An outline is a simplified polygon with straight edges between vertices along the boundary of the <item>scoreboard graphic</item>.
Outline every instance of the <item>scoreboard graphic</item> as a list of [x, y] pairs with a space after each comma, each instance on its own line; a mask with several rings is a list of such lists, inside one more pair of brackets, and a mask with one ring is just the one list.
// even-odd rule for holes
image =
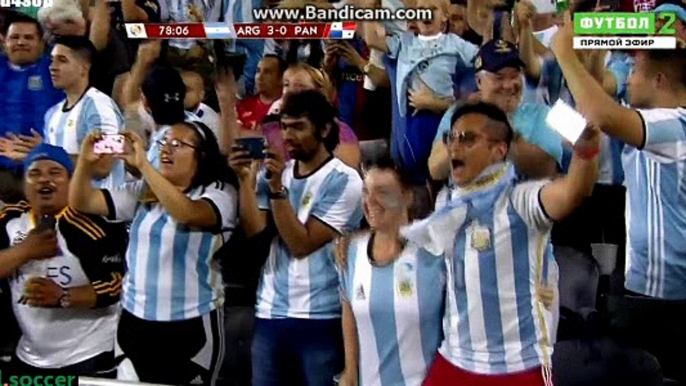
[[266, 39], [270, 38], [277, 39], [353, 39], [357, 26], [355, 22], [307, 23], [231, 23], [216, 22], [212, 23], [179, 23], [169, 24], [139, 23], [126, 23], [127, 36], [132, 39]]

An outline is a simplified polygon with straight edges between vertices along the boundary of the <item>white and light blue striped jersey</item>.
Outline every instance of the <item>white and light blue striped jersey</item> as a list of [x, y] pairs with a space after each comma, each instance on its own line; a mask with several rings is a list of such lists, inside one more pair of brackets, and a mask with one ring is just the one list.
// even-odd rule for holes
[[[213, 133], [218, 141], [220, 140], [221, 126], [221, 122], [220, 115], [213, 109], [209, 106], [203, 103], [201, 103], [193, 114], [197, 117], [197, 121], [201, 122], [207, 126]], [[187, 120], [189, 118], [187, 113]], [[192, 118], [189, 119], [194, 120]]]
[[360, 384], [366, 386], [395, 385], [418, 386], [422, 384], [432, 363], [442, 339], [442, 319], [444, 310], [446, 267], [444, 256], [435, 256], [411, 243], [407, 244], [397, 260], [383, 266], [374, 265], [370, 261], [370, 250], [373, 238], [369, 233], [351, 240], [344, 269], [341, 276], [341, 295], [351, 304], [357, 328], [360, 355], [359, 366]]
[[[159, 155], [160, 149], [158, 141], [162, 140], [171, 127], [168, 125], [164, 125], [155, 130], [150, 134], [149, 143], [147, 154], [147, 158], [155, 169], [159, 169], [160, 165]], [[186, 121], [198, 121], [200, 120], [195, 114], [185, 111], [185, 117]], [[153, 120], [153, 128], [156, 126]]]
[[[91, 86], [83, 95], [75, 105], [66, 110], [67, 103], [66, 99], [50, 108], [46, 113], [45, 117], [44, 138], [47, 143], [64, 148], [69, 155], [78, 155], [81, 150], [81, 144], [89, 133], [95, 131], [100, 131], [106, 134], [118, 134], [124, 127], [124, 118], [116, 104], [110, 97]], [[102, 180], [93, 182], [95, 186], [101, 188], [109, 188], [120, 186], [125, 182], [126, 174], [124, 163], [120, 160], [115, 162], [109, 176]]]
[[686, 233], [686, 108], [660, 109], [638, 110], [645, 125], [645, 145], [642, 150], [626, 145], [622, 156], [627, 190], [626, 221], [628, 232], [627, 239], [626, 288], [631, 291], [662, 299], [686, 299], [686, 245], [683, 240]]
[[124, 309], [142, 319], [150, 321], [173, 321], [186, 320], [206, 314], [223, 305], [224, 291], [219, 263], [215, 258], [215, 252], [230, 238], [237, 221], [237, 192], [231, 185], [217, 182], [205, 187], [199, 187], [185, 193], [190, 200], [205, 200], [212, 205], [218, 218], [216, 229], [191, 228], [178, 222], [158, 203], [143, 203], [142, 199], [146, 188], [143, 181], [129, 182], [118, 189], [104, 190], [111, 220], [131, 221], [130, 238], [126, 255], [127, 271], [123, 281], [122, 304]]
[[[546, 59], [543, 63], [541, 75], [536, 98], [538, 103], [552, 105], [559, 98], [574, 107], [575, 103], [561, 70], [555, 59]], [[623, 144], [603, 133], [601, 140], [601, 153], [599, 159], [599, 172], [598, 183], [608, 185], [621, 185], [624, 177], [624, 172], [622, 168], [621, 156]], [[605, 59], [606, 71], [611, 74], [616, 84], [616, 91], [612, 98], [619, 102], [626, 97], [628, 81], [632, 66], [631, 58], [626, 54], [619, 52], [608, 52]], [[566, 160], [571, 160], [571, 149], [565, 149], [569, 156]], [[563, 165], [563, 169], [567, 169], [568, 165]]]
[[[453, 193], [457, 195], [448, 205], [425, 220], [410, 227], [417, 229], [425, 227], [433, 234], [440, 234], [439, 241], [445, 245], [443, 251], [448, 259], [447, 301], [443, 327], [445, 338], [438, 352], [459, 369], [481, 374], [512, 374], [541, 366], [550, 367], [555, 334], [556, 313], [546, 308], [536, 295], [537, 286], [557, 286], [557, 269], [549, 239], [552, 224], [540, 203], [539, 193], [547, 181], [521, 182], [511, 179], [511, 183], [498, 181], [493, 184], [500, 188], [486, 187], [470, 191], [455, 188]], [[431, 249], [422, 237], [405, 232], [406, 236], [435, 253], [442, 251]], [[452, 207], [456, 201], [470, 197], [467, 206]], [[512, 168], [508, 173], [515, 174]]]
[[[192, 18], [189, 11], [190, 7], [194, 7], [198, 10], [203, 22], [218, 22], [222, 16], [222, 0], [159, 0], [160, 10], [160, 21], [164, 23], [170, 22], [173, 23], [191, 23], [195, 22]], [[197, 45], [196, 40], [192, 39], [171, 39], [170, 45], [182, 49], [190, 49]]]
[[252, 23], [256, 22], [253, 14], [253, 10], [265, 7], [264, 0], [223, 0], [223, 14], [224, 22], [233, 23]]
[[[257, 295], [257, 317], [265, 319], [291, 318], [314, 319], [331, 319], [340, 317], [341, 312], [338, 275], [330, 243], [304, 258], [295, 258], [281, 238], [277, 236], [272, 242], [267, 261], [264, 265]], [[362, 217], [361, 201], [362, 197], [362, 180], [358, 173], [338, 159], [333, 157], [308, 176], [298, 176], [295, 160], [288, 161], [282, 177], [283, 186], [289, 190], [289, 200], [299, 220], [304, 224], [311, 218], [315, 218], [337, 232], [343, 234], [359, 227]], [[263, 170], [258, 178], [258, 207], [263, 210], [270, 210], [271, 206], [268, 197], [268, 185]]]

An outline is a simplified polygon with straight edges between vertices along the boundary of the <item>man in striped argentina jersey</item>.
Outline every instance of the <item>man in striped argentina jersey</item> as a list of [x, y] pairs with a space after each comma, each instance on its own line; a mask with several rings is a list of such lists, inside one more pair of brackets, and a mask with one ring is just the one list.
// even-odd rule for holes
[[357, 172], [332, 155], [338, 143], [338, 127], [335, 122], [335, 110], [319, 91], [304, 91], [299, 93], [289, 94], [281, 108], [281, 125], [285, 148], [292, 159], [284, 164], [283, 157], [272, 150], [258, 179], [257, 190], [250, 174], [250, 154], [238, 146], [231, 153], [231, 165], [240, 177], [241, 221], [247, 236], [254, 235], [267, 228], [270, 216], [279, 234], [272, 241], [270, 253], [263, 270], [257, 296], [257, 316], [253, 345], [253, 385], [331, 385], [334, 376], [343, 370], [343, 353], [338, 278], [331, 252], [331, 242], [335, 236], [356, 229], [362, 218], [361, 202], [362, 182]]
[[[49, 109], [45, 116], [44, 136], [47, 143], [64, 148], [75, 160], [80, 151], [82, 142], [89, 132], [100, 131], [106, 134], [118, 134], [123, 127], [123, 118], [119, 109], [110, 97], [89, 85], [89, 73], [95, 49], [87, 37], [70, 36], [57, 39], [52, 52], [52, 62], [50, 68], [51, 77], [55, 87], [64, 90], [66, 99]], [[98, 186], [104, 188], [117, 186], [123, 183], [125, 178], [125, 169], [123, 161], [116, 161], [110, 157], [106, 157], [99, 163], [94, 183]]]
[[686, 371], [678, 355], [674, 355], [672, 348], [686, 344], [686, 331], [683, 327], [686, 322], [686, 248], [683, 238], [686, 229], [686, 125], [686, 50], [637, 51], [634, 58], [634, 66], [628, 82], [630, 108], [623, 107], [602, 92], [602, 88], [579, 62], [572, 47], [572, 29], [571, 24], [560, 30], [554, 39], [552, 47], [579, 110], [611, 137], [626, 143], [622, 156], [627, 192], [626, 217], [627, 234], [626, 277], [625, 287], [630, 296], [622, 301], [632, 305], [611, 306], [617, 313], [618, 326], [623, 326], [618, 331], [658, 358], [666, 376], [686, 382]]
[[551, 354], [555, 337], [554, 314], [536, 295], [537, 286], [556, 286], [557, 270], [549, 240], [552, 223], [571, 213], [591, 192], [598, 175], [598, 155], [600, 151], [600, 131], [589, 128], [575, 146], [575, 152], [568, 175], [551, 182], [545, 180], [525, 182], [518, 180], [513, 166], [505, 161], [513, 133], [505, 112], [492, 105], [480, 103], [459, 108], [453, 115], [449, 143], [453, 178], [457, 194], [447, 205], [428, 218], [404, 230], [405, 236], [434, 254], [444, 254], [448, 264], [447, 301], [443, 327], [445, 338], [424, 385], [517, 386], [551, 385]]

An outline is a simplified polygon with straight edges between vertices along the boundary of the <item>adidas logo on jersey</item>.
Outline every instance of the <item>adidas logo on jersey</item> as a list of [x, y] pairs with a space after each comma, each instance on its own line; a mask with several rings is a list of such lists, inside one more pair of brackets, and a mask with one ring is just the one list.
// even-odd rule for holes
[[361, 285], [360, 285], [357, 290], [356, 297], [357, 300], [365, 300], [366, 298], [364, 287]]
[[200, 375], [198, 375], [189, 383], [192, 385], [203, 385], [204, 383]]

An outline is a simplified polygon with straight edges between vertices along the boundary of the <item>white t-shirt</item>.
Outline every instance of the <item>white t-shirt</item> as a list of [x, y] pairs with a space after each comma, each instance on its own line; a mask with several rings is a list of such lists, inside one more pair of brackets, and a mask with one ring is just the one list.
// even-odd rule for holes
[[[106, 307], [93, 309], [33, 307], [20, 303], [27, 280], [37, 277], [49, 278], [62, 287], [71, 288], [91, 284], [97, 293], [117, 291], [108, 295], [118, 297], [121, 290], [123, 266], [119, 272], [105, 272], [101, 265], [114, 263], [123, 264], [125, 235], [123, 228], [118, 239], [111, 238], [104, 220], [99, 224], [89, 217], [67, 208], [57, 218], [58, 255], [48, 259], [30, 261], [18, 269], [9, 280], [13, 310], [22, 334], [16, 349], [16, 355], [22, 361], [32, 366], [42, 368], [59, 368], [85, 361], [105, 352], [114, 350], [114, 340], [118, 318], [118, 303]], [[21, 243], [35, 226], [29, 207], [19, 208], [12, 206], [0, 211], [1, 232], [0, 239], [1, 247], [13, 246]], [[89, 254], [85, 251], [95, 251]]]

